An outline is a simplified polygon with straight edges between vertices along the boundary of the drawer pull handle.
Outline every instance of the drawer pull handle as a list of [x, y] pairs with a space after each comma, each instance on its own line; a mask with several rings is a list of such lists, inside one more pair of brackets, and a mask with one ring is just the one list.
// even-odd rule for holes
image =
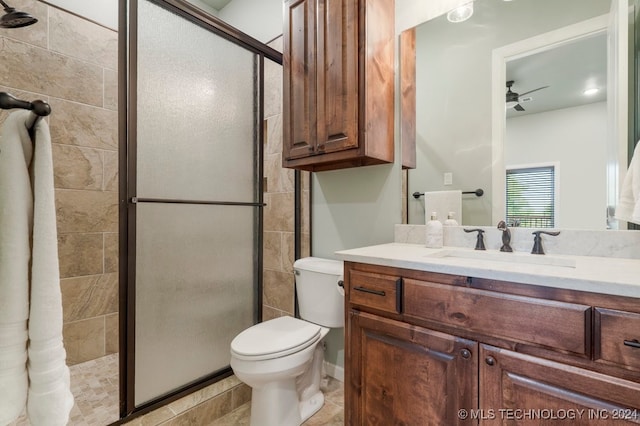
[[634, 340], [626, 340], [624, 341], [624, 345], [627, 346], [634, 348], [640, 349], [640, 342], [636, 339]]
[[359, 287], [354, 287], [354, 291], [355, 290], [376, 295], [381, 296], [385, 296], [386, 294], [384, 291], [374, 290], [358, 286]]

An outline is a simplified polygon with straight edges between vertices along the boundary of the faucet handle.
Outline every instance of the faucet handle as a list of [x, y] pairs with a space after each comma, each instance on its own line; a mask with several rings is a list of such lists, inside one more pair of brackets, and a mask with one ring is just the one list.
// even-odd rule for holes
[[560, 231], [545, 231], [540, 230], [532, 232], [532, 235], [534, 235], [534, 245], [531, 252], [533, 254], [538, 254], [545, 255], [544, 250], [542, 246], [542, 241], [541, 234], [544, 234], [552, 236], [556, 236], [560, 234]]
[[484, 243], [484, 240], [483, 235], [485, 231], [483, 229], [477, 228], [475, 229], [462, 229], [466, 232], [469, 233], [473, 232], [477, 232], [477, 239], [476, 243], [475, 250], [486, 250]]

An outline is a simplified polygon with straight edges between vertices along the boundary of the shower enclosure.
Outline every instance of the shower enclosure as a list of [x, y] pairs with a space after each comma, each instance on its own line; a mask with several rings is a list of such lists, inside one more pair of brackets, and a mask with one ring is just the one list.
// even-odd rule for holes
[[121, 417], [149, 409], [231, 374], [229, 363], [229, 343], [240, 331], [256, 323], [261, 316], [263, 173], [262, 131], [264, 59], [282, 61], [278, 53], [208, 16], [184, 1], [130, 0], [119, 3], [128, 13], [121, 13], [121, 28], [127, 28], [120, 38], [121, 60], [120, 95], [126, 107], [120, 110], [121, 134], [120, 167]]

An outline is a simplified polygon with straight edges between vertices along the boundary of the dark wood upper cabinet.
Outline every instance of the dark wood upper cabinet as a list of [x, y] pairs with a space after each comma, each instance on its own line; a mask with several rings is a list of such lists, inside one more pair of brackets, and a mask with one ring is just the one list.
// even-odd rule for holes
[[394, 162], [394, 0], [287, 0], [285, 4], [284, 30], [283, 167], [312, 171], [329, 170]]

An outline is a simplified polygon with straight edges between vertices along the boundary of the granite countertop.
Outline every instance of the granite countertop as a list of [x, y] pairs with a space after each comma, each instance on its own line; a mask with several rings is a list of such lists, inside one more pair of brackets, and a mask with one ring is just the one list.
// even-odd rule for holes
[[478, 253], [473, 250], [456, 247], [445, 247], [441, 249], [430, 249], [421, 244], [390, 243], [385, 244], [346, 250], [336, 252], [337, 258], [347, 261], [433, 272], [459, 275], [559, 288], [630, 297], [640, 298], [640, 260], [589, 256], [551, 255], [534, 255], [527, 253], [502, 253], [496, 250], [490, 250]]

